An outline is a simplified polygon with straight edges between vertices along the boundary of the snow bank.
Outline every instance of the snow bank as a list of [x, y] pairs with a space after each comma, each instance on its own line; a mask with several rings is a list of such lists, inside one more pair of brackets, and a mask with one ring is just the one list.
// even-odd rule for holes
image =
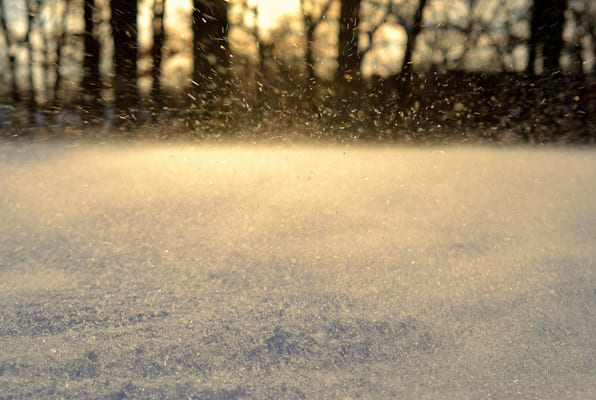
[[533, 149], [358, 147], [267, 147], [249, 146], [4, 144], [0, 144], [0, 303], [0, 385], [7, 395], [76, 398], [89, 393], [100, 397], [142, 395], [150, 397], [253, 398], [276, 397], [426, 398], [503, 397], [592, 397], [596, 338], [594, 279], [596, 248], [596, 155], [593, 150]]

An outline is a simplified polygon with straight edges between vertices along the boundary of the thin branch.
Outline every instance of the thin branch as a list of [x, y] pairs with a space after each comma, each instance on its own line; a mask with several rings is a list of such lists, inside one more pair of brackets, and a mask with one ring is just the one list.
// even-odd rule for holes
[[379, 29], [385, 24], [388, 17], [394, 14], [394, 7], [393, 0], [390, 0], [386, 5], [385, 10], [379, 19], [365, 32], [368, 38], [368, 42], [366, 47], [361, 49], [360, 52], [361, 57], [364, 58], [367, 53], [373, 48], [374, 44], [374, 36]]
[[427, 0], [419, 0], [418, 8], [417, 8], [413, 25], [411, 30], [407, 36], [406, 51], [404, 57], [401, 72], [403, 76], [407, 77], [411, 69], [412, 55], [414, 51], [415, 44], [417, 36], [421, 31], [423, 27], [422, 23], [424, 10], [426, 6]]

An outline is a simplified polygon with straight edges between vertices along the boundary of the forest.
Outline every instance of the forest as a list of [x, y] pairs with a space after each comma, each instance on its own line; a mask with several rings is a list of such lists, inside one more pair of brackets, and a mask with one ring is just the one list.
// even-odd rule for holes
[[588, 0], [297, 0], [299, 12], [280, 16], [277, 20], [264, 22], [258, 0], [0, 0], [0, 137], [112, 134], [197, 137], [238, 135], [272, 137], [291, 135], [337, 140], [371, 140], [421, 141], [432, 140], [591, 143], [595, 140], [596, 85], [596, 4]]

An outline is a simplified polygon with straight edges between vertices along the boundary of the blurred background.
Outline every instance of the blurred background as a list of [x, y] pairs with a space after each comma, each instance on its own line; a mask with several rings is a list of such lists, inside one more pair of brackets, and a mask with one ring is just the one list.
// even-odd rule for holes
[[593, 143], [595, 138], [596, 2], [585, 0], [138, 0], [0, 0], [0, 137], [125, 132], [130, 135], [149, 132], [162, 138], [177, 135], [205, 136], [241, 134], [271, 136], [293, 134], [344, 140], [375, 139], [406, 141], [443, 139], [527, 142]]

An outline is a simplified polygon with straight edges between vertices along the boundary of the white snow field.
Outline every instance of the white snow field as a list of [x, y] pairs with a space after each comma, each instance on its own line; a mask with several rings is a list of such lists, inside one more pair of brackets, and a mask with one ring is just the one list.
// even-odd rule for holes
[[595, 399], [596, 390], [596, 151], [592, 149], [539, 148], [322, 146], [146, 144], [9, 143], [0, 144], [0, 398], [122, 399], [127, 398], [209, 399], [484, 399]]

